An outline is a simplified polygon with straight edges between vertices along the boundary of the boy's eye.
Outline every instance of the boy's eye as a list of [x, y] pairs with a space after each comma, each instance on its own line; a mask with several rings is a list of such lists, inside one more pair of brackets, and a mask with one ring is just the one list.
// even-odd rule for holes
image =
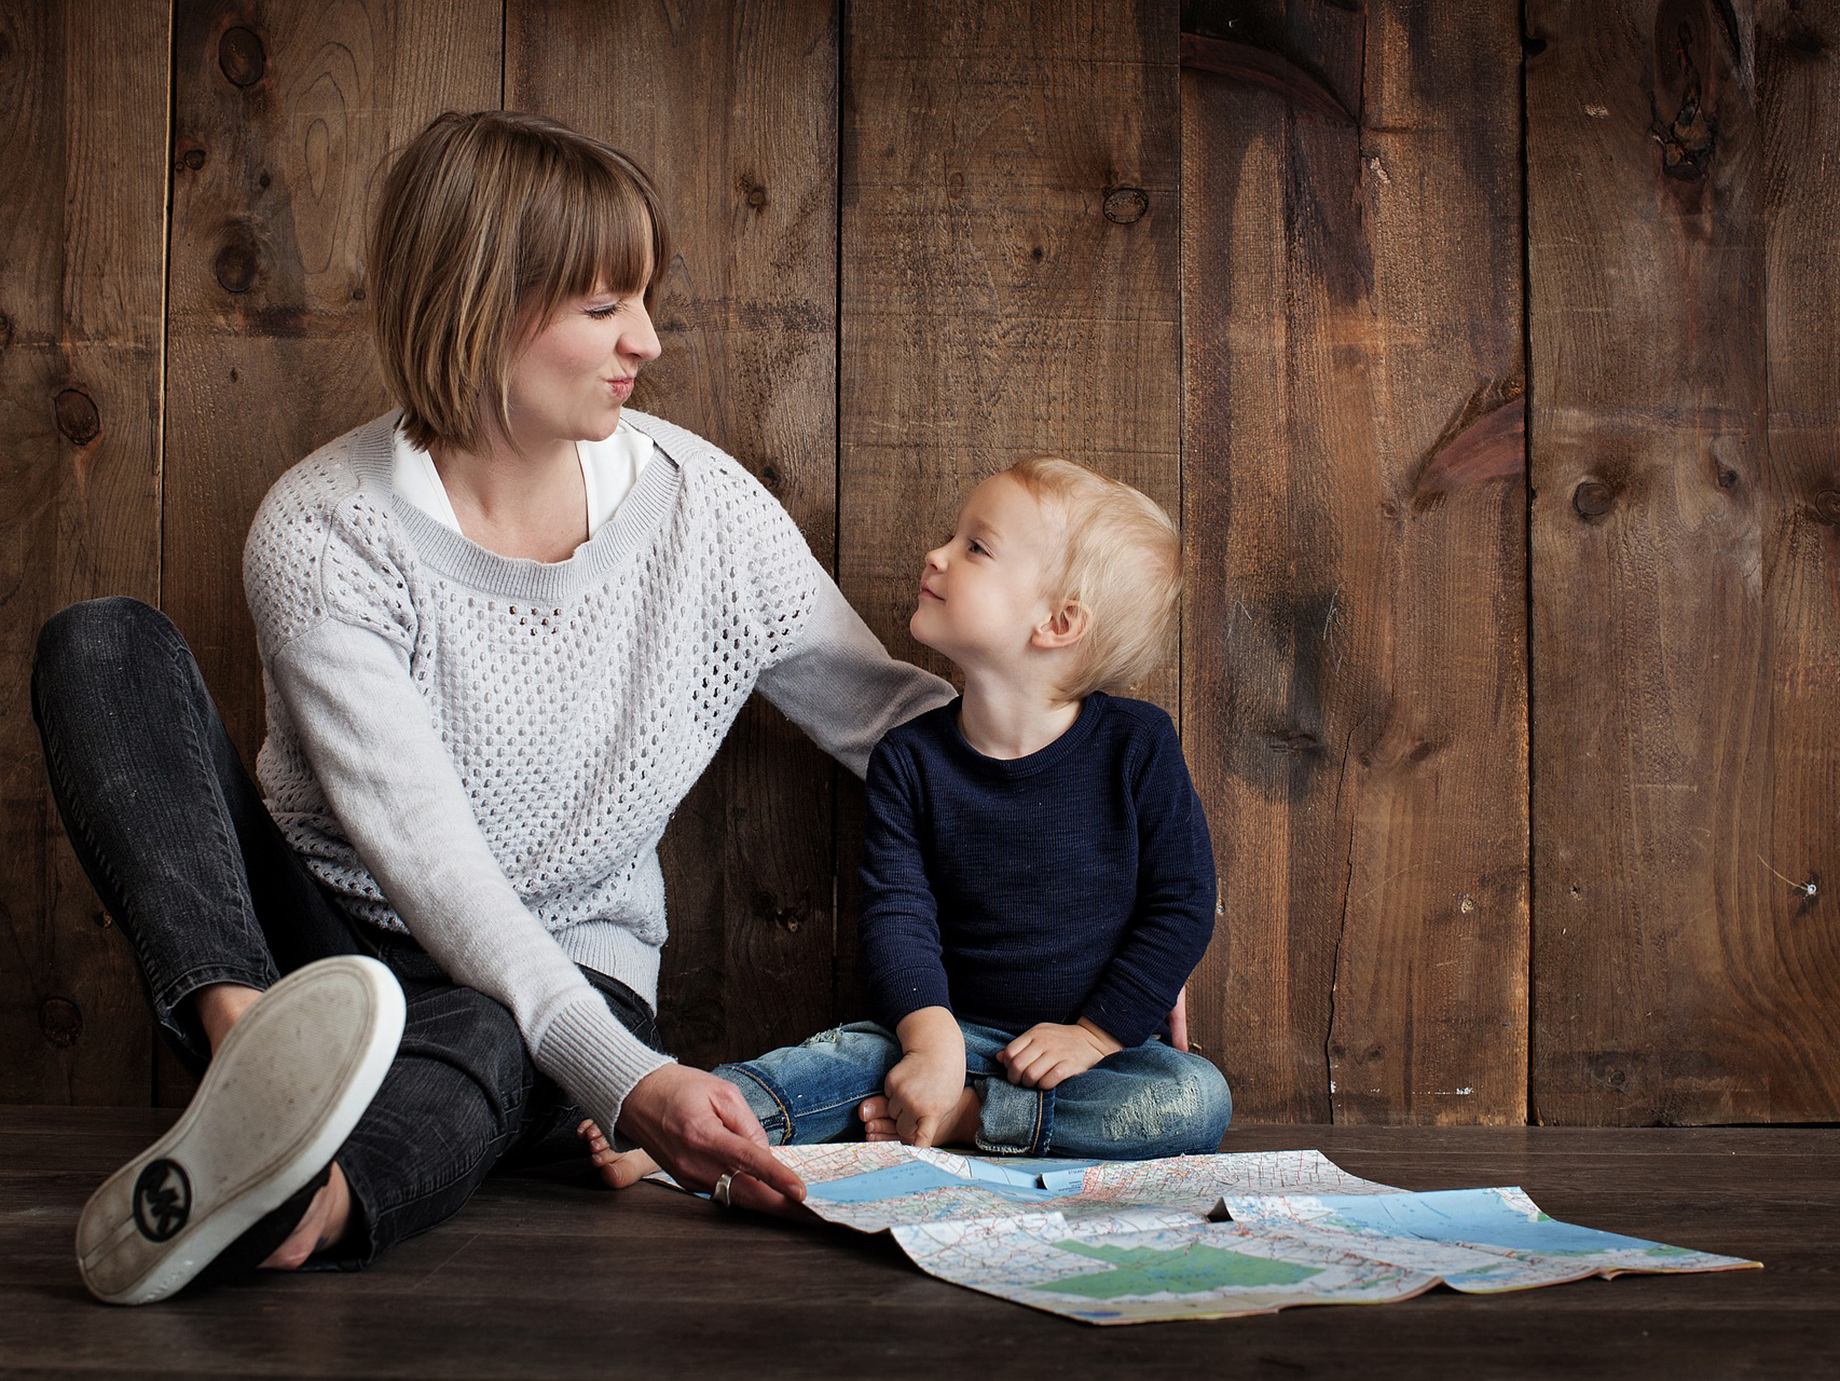
[[973, 553], [988, 555], [988, 551], [981, 542], [974, 539], [968, 542], [968, 550]]

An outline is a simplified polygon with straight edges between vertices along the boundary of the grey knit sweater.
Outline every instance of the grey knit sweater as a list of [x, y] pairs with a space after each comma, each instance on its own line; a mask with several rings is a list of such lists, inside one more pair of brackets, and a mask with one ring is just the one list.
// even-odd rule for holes
[[754, 687], [859, 776], [883, 731], [951, 697], [946, 683], [890, 658], [817, 563], [786, 511], [734, 459], [680, 427], [627, 410], [660, 451], [613, 517], [565, 562], [503, 558], [474, 544], [391, 491], [391, 412], [331, 442], [286, 472], [262, 503], [246, 543], [244, 577], [264, 667], [268, 726], [257, 772], [270, 808], [295, 849], [356, 917], [388, 929], [407, 929], [453, 978], [502, 1002], [514, 1016], [535, 1062], [609, 1131], [632, 1085], [667, 1061], [625, 1032], [576, 964], [617, 977], [655, 1006], [666, 906], [656, 849], [672, 811], [705, 767]]

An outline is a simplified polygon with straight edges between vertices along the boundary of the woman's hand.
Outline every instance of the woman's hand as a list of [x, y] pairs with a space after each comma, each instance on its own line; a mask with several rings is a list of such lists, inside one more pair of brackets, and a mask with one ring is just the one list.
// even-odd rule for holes
[[1169, 1046], [1177, 1051], [1188, 1052], [1190, 1048], [1187, 1017], [1186, 986], [1179, 993], [1174, 1006], [1168, 1016], [1168, 1022], [1170, 1033]]
[[1084, 1017], [1077, 1024], [1039, 1023], [1008, 1044], [998, 1058], [1007, 1068], [1009, 1081], [1026, 1087], [1050, 1089], [1067, 1079], [1084, 1072], [1105, 1057], [1123, 1048], [1120, 1042]]
[[729, 1198], [736, 1205], [789, 1216], [806, 1194], [802, 1179], [770, 1154], [766, 1135], [739, 1091], [729, 1082], [700, 1070], [671, 1063], [642, 1078], [625, 1099], [617, 1126], [621, 1134], [649, 1152], [684, 1187], [708, 1193], [721, 1175], [734, 1172]]

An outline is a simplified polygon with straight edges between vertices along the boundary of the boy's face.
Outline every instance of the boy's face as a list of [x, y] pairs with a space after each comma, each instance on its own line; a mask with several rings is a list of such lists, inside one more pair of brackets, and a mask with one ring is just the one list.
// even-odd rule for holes
[[961, 511], [953, 537], [926, 555], [917, 606], [909, 625], [915, 640], [942, 653], [962, 668], [1008, 669], [1021, 663], [1033, 632], [1051, 613], [1044, 591], [1044, 572], [1060, 551], [1061, 524], [1020, 481], [1003, 473], [984, 482], [972, 494]]

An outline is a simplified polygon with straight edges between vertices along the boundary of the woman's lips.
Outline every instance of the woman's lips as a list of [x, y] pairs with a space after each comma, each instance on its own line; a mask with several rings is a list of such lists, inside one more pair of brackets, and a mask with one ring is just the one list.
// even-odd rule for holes
[[624, 378], [616, 378], [607, 381], [611, 391], [617, 399], [623, 401], [630, 397], [634, 386], [634, 378], [629, 376]]

